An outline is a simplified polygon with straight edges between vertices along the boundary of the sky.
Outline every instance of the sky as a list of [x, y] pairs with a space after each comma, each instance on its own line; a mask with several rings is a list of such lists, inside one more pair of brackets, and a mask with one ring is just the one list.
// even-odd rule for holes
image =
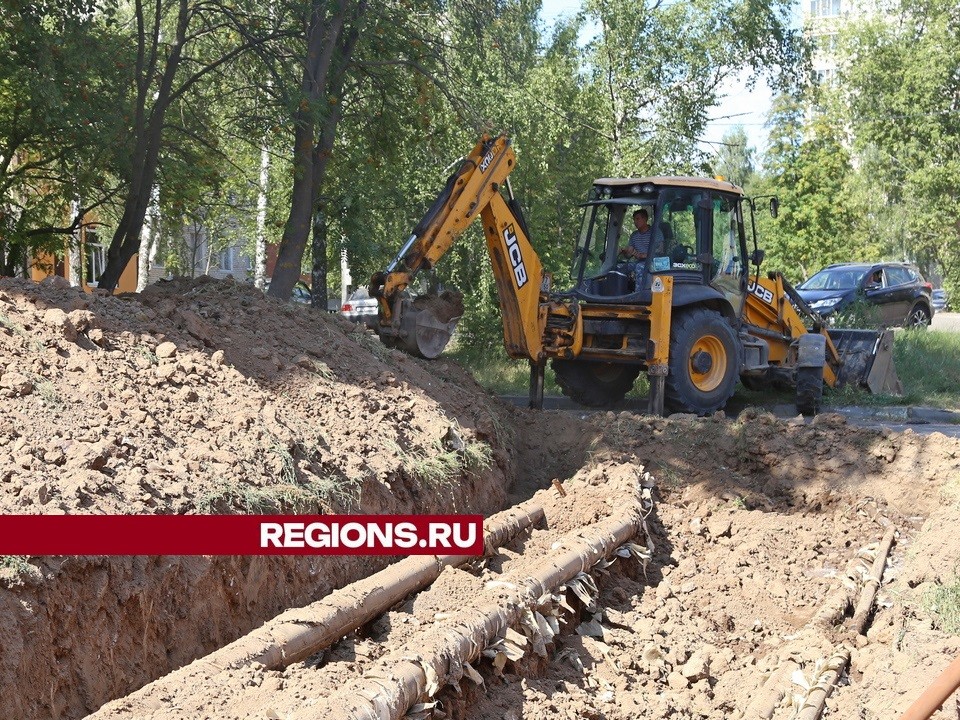
[[[748, 74], [743, 74], [727, 83], [721, 90], [725, 98], [711, 113], [712, 120], [703, 138], [702, 146], [710, 152], [715, 151], [724, 134], [738, 124], [743, 125], [751, 145], [761, 156], [767, 145], [767, 132], [764, 126], [767, 113], [771, 107], [772, 95], [764, 79], [759, 79], [752, 90], [747, 89]], [[581, 6], [580, 0], [542, 0], [541, 17], [549, 27], [560, 18], [572, 16], [578, 12]], [[795, 11], [795, 23], [799, 25], [799, 6]], [[586, 29], [581, 40], [586, 41], [591, 30]]]

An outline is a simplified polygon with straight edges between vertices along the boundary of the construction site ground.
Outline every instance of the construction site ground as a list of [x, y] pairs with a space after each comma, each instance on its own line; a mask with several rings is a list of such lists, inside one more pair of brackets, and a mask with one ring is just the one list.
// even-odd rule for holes
[[[7, 718], [307, 718], [381, 672], [390, 658], [496, 589], [498, 579], [523, 576], [566, 537], [615, 513], [623, 493], [650, 473], [653, 507], [646, 520], [652, 553], [645, 563], [631, 556], [592, 568], [595, 594], [567, 587], [552, 604], [559, 632], [546, 637], [517, 625], [527, 644], [505, 656], [490, 651], [453, 685], [443, 684], [410, 718], [739, 718], [761, 698], [775, 697], [769, 718], [793, 717], [792, 706], [807, 703], [838, 647], [850, 647], [850, 662], [826, 704], [825, 717], [895, 719], [959, 653], [960, 441], [942, 434], [854, 426], [842, 414], [826, 413], [809, 422], [747, 407], [738, 416], [650, 418], [633, 411], [584, 414], [520, 409], [480, 389], [462, 367], [444, 358], [427, 362], [384, 348], [370, 332], [335, 315], [278, 302], [243, 284], [202, 279], [153, 285], [140, 295], [113, 297], [85, 294], [55, 281], [0, 280], [0, 395], [0, 510], [4, 513], [493, 513], [534, 497], [547, 509], [547, 519], [482, 562], [444, 571], [432, 586], [308, 659], [279, 669], [248, 665], [175, 686], [163, 678], [254, 630], [286, 609], [303, 607], [388, 565], [386, 557], [77, 556], [3, 558], [0, 573], [0, 704]], [[875, 546], [892, 526], [897, 531], [870, 622], [859, 635], [842, 615], [822, 622], [825, 599], [864, 582]], [[768, 678], [791, 663], [798, 669], [775, 688]], [[936, 718], [958, 717], [952, 699]]]

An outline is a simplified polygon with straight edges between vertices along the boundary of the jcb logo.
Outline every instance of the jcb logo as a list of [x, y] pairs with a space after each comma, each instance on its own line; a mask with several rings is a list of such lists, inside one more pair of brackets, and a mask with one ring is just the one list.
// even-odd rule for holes
[[489, 151], [482, 159], [480, 163], [479, 168], [480, 172], [483, 173], [487, 170], [494, 157], [493, 151]]
[[522, 288], [528, 280], [527, 273], [523, 261], [522, 255], [513, 225], [511, 224], [504, 229], [503, 235], [506, 245], [508, 254], [513, 270], [518, 289]]
[[756, 296], [768, 304], [773, 304], [773, 293], [768, 289], [755, 282], [751, 282], [748, 287], [748, 291]]

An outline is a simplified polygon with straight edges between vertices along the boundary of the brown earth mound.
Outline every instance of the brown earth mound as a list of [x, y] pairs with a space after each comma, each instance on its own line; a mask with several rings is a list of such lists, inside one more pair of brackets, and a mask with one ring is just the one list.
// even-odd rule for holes
[[[276, 302], [248, 285], [203, 279], [156, 284], [139, 296], [89, 295], [52, 280], [39, 285], [15, 279], [0, 279], [0, 390], [6, 411], [0, 417], [0, 513], [141, 513], [494, 512], [504, 504], [512, 464], [498, 413], [508, 412], [457, 366], [441, 362], [429, 365], [382, 346], [370, 332], [335, 315]], [[20, 717], [77, 717], [232, 639], [286, 607], [304, 603], [386, 564], [385, 558], [118, 558], [6, 558], [0, 601], [0, 690], [6, 711]]]

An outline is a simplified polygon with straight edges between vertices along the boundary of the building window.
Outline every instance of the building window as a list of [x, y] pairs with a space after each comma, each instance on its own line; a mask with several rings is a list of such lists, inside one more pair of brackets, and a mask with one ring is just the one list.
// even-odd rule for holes
[[85, 231], [84, 238], [85, 272], [84, 280], [90, 287], [96, 287], [100, 278], [105, 270], [106, 260], [106, 253], [105, 249], [101, 244], [97, 233], [89, 229]]
[[841, 11], [841, 0], [810, 0], [810, 15], [813, 17], [826, 17], [839, 16]]
[[232, 272], [234, 268], [234, 247], [228, 247], [220, 253], [219, 265], [222, 270], [228, 272]]
[[814, 71], [815, 79], [818, 84], [825, 85], [832, 83], [835, 75], [835, 68], [826, 68]]

